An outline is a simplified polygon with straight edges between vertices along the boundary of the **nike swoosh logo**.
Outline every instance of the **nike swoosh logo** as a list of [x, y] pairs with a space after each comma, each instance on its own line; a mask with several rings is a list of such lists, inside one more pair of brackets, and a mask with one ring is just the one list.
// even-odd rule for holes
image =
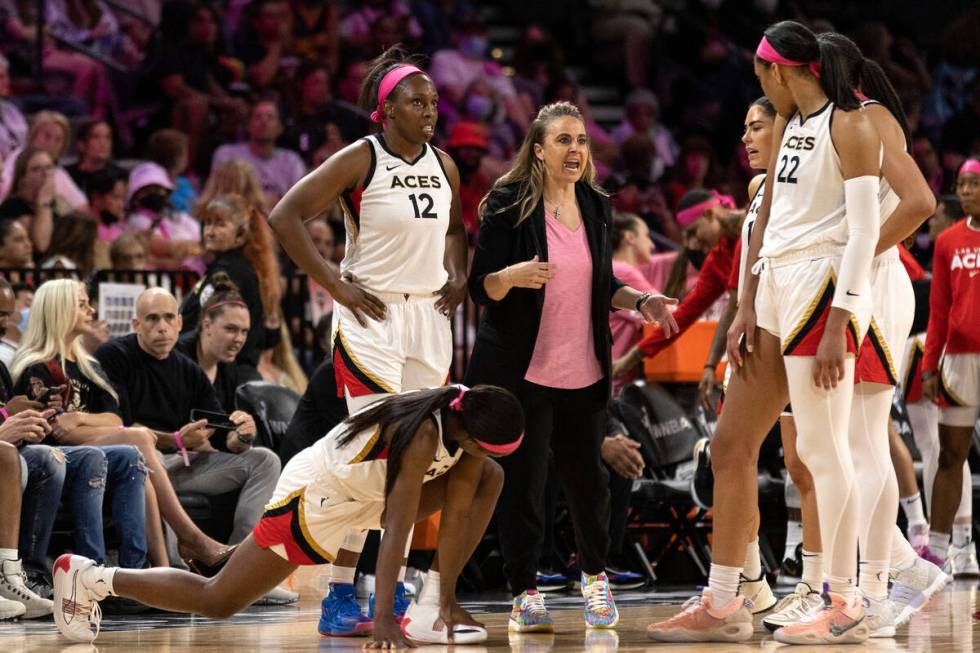
[[396, 164], [398, 165], [390, 166], [386, 166], [386, 170], [389, 171], [391, 171], [399, 167], [400, 167], [401, 164]]
[[851, 622], [851, 623], [843, 627], [838, 626], [835, 624], [830, 624], [829, 629], [831, 633], [834, 637], [839, 637], [848, 631], [854, 628], [860, 624], [864, 619], [862, 616], [861, 618]]
[[849, 290], [847, 290], [846, 293], [847, 296], [851, 296], [856, 297], [860, 295], [858, 293], [854, 293]]

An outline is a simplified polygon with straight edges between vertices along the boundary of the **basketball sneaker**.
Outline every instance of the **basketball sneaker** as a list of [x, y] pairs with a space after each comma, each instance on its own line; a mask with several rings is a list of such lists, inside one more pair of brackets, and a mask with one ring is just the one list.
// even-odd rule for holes
[[[410, 603], [400, 623], [402, 633], [409, 639], [415, 642], [430, 644], [449, 644], [448, 630], [440, 621], [440, 612], [438, 600], [421, 602], [415, 600]], [[453, 628], [453, 644], [459, 645], [474, 644], [485, 642], [488, 637], [486, 629], [482, 626], [466, 624], [455, 624]], [[436, 627], [438, 621], [440, 625]]]
[[737, 596], [725, 608], [717, 609], [713, 606], [710, 588], [705, 588], [701, 595], [693, 597], [685, 603], [682, 612], [665, 621], [648, 625], [646, 631], [649, 638], [656, 641], [681, 643], [688, 642], [743, 642], [751, 638], [754, 629], [750, 604], [744, 596]]
[[751, 614], [758, 614], [766, 611], [773, 607], [777, 602], [766, 577], [763, 572], [757, 580], [750, 580], [741, 574], [738, 594], [745, 597], [752, 603]]
[[646, 577], [639, 573], [630, 570], [620, 569], [607, 565], [606, 572], [610, 587], [615, 590], [633, 590], [641, 588], [645, 585], [647, 581]]
[[907, 538], [913, 549], [918, 550], [928, 547], [929, 537], [929, 532], [930, 528], [928, 523], [922, 523], [920, 524], [909, 524], [907, 531]]
[[941, 559], [931, 551], [930, 547], [927, 545], [919, 548], [915, 550], [919, 557], [941, 568], [946, 565], [946, 560]]
[[942, 589], [951, 579], [936, 565], [923, 558], [917, 558], [913, 564], [904, 570], [893, 570], [890, 575], [891, 579], [891, 585], [889, 596], [896, 610], [895, 626], [900, 626], [907, 622], [913, 614], [920, 610], [936, 592]]
[[544, 595], [536, 590], [527, 590], [513, 599], [513, 605], [508, 624], [508, 631], [513, 632], [523, 633], [532, 632], [553, 632], [554, 628], [552, 619], [545, 606]]
[[711, 466], [710, 447], [709, 438], [701, 438], [695, 444], [693, 453], [694, 471], [690, 483], [690, 491], [693, 501], [701, 508], [707, 510], [713, 506], [713, 488], [714, 480]]
[[23, 617], [27, 619], [32, 619], [52, 614], [52, 601], [38, 596], [27, 587], [26, 578], [22, 565], [22, 560], [4, 560], [0, 566], [0, 597], [21, 603], [25, 609]]
[[564, 574], [553, 571], [539, 571], [536, 574], [536, 586], [539, 591], [544, 592], [554, 592], [567, 590], [570, 585], [569, 578]]
[[605, 629], [613, 628], [618, 623], [619, 615], [606, 574], [602, 572], [596, 575], [588, 575], [583, 572], [581, 576], [581, 592], [585, 600], [585, 609], [584, 614], [586, 626], [590, 628]]
[[56, 560], [53, 570], [53, 615], [56, 626], [65, 637], [75, 641], [87, 643], [93, 642], [99, 633], [101, 622], [101, 610], [98, 602], [109, 596], [108, 585], [99, 572], [103, 571], [91, 560], [78, 555], [64, 554]]
[[957, 579], [964, 578], [973, 578], [980, 577], [980, 568], [978, 564], [975, 545], [972, 541], [963, 547], [958, 547], [951, 545], [949, 549], [949, 564], [953, 577]]
[[824, 606], [807, 614], [797, 623], [785, 626], [775, 631], [774, 640], [786, 644], [853, 644], [865, 642], [871, 634], [871, 628], [866, 619], [862, 601], [856, 600], [849, 604], [841, 595], [828, 592], [822, 596]]
[[823, 606], [823, 601], [819, 593], [803, 581], [796, 585], [794, 592], [780, 599], [772, 613], [763, 618], [762, 622], [766, 629], [772, 632], [789, 625], [797, 623], [810, 612]]
[[317, 629], [320, 635], [326, 637], [342, 637], [366, 635], [373, 630], [373, 621], [362, 614], [361, 608], [356, 599], [356, 592], [354, 584], [344, 583], [330, 583], [328, 593], [321, 602], [321, 615], [318, 622]]
[[[396, 584], [394, 595], [393, 608], [393, 615], [397, 623], [401, 623], [410, 603], [410, 601], [407, 596], [406, 588], [404, 583], [399, 581]], [[375, 611], [375, 596], [372, 592], [369, 598], [368, 619], [373, 622]]]
[[0, 597], [0, 620], [7, 620], [16, 619], [23, 616], [25, 613], [26, 609], [24, 605], [18, 602], [6, 598]]
[[890, 638], [895, 636], [896, 630], [894, 605], [888, 598], [880, 599], [872, 599], [868, 597], [863, 597], [863, 605], [866, 621], [870, 629], [870, 638]]
[[800, 582], [803, 568], [802, 543], [796, 545], [793, 557], [786, 557], [780, 564], [780, 571], [777, 580], [780, 583], [792, 584]]

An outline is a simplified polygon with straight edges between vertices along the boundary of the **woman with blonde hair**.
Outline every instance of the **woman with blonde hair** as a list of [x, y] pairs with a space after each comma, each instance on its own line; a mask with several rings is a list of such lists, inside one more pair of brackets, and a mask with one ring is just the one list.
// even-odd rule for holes
[[605, 572], [608, 545], [609, 489], [600, 451], [607, 420], [606, 408], [612, 385], [609, 310], [620, 309], [637, 310], [647, 322], [660, 322], [667, 336], [678, 329], [669, 311], [676, 300], [630, 288], [613, 276], [610, 225], [612, 221], [608, 195], [594, 184], [596, 173], [582, 114], [576, 106], [562, 101], [541, 108], [510, 168], [495, 184], [478, 208], [481, 223], [469, 281], [472, 300], [485, 307], [465, 381], [468, 386], [487, 382], [515, 392], [528, 418], [524, 445], [501, 462], [506, 475], [497, 515], [506, 573], [514, 599], [509, 628], [519, 632], [553, 630], [553, 622], [536, 587], [536, 570], [544, 540], [545, 483], [549, 453], [553, 449], [558, 475], [566, 492], [574, 526], [587, 625], [594, 628], [614, 628], [619, 617]]
[[[58, 443], [68, 445], [89, 445], [107, 449], [107, 456], [113, 445], [133, 445], [138, 449], [149, 472], [146, 495], [144, 555], [148, 546], [151, 564], [167, 567], [168, 562], [160, 520], [161, 514], [177, 535], [182, 556], [214, 566], [228, 557], [230, 549], [207, 536], [192, 522], [181, 506], [155, 448], [156, 438], [150, 430], [139, 427], [125, 428], [119, 415], [118, 395], [95, 359], [84, 350], [81, 338], [91, 328], [93, 313], [84, 284], [70, 279], [51, 280], [41, 285], [35, 294], [26, 331], [22, 337], [10, 369], [16, 392], [36, 399], [48, 392], [61, 392], [64, 410], [52, 423], [52, 438]], [[182, 429], [181, 437], [205, 426], [200, 422], [193, 422]], [[137, 538], [135, 533], [123, 533], [127, 537]]]
[[33, 118], [27, 136], [26, 145], [13, 151], [4, 163], [3, 171], [0, 180], [0, 196], [7, 196], [14, 188], [14, 167], [19, 154], [28, 146], [33, 146], [48, 153], [54, 165], [53, 174], [54, 192], [62, 197], [73, 210], [87, 212], [88, 208], [87, 198], [64, 168], [58, 163], [69, 151], [71, 139], [71, 129], [67, 118], [61, 113], [46, 110], [38, 112]]
[[215, 259], [209, 264], [205, 275], [184, 300], [181, 309], [184, 333], [196, 327], [200, 318], [201, 308], [213, 290], [210, 278], [218, 272], [225, 272], [239, 289], [248, 307], [253, 328], [249, 331], [248, 338], [237, 359], [240, 364], [257, 367], [261, 351], [274, 345], [278, 337], [278, 323], [272, 319], [278, 310], [281, 294], [279, 267], [273, 248], [274, 242], [268, 223], [258, 208], [241, 195], [226, 194], [215, 197], [200, 205], [198, 215], [203, 227], [203, 249]]

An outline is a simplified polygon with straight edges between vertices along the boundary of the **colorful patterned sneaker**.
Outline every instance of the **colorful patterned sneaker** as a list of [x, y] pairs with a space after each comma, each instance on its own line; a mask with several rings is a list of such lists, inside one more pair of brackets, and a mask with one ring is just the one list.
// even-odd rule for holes
[[37, 595], [29, 589], [26, 583], [26, 576], [23, 570], [22, 561], [18, 560], [5, 560], [0, 563], [0, 597], [21, 603], [25, 608], [24, 619], [31, 619], [46, 616], [52, 614], [53, 605], [52, 601], [41, 597]]
[[919, 557], [924, 559], [942, 569], [946, 564], [946, 560], [941, 559], [933, 553], [928, 545], [917, 548], [916, 551]]
[[862, 601], [857, 599], [850, 604], [841, 596], [835, 593], [823, 594], [824, 608], [810, 612], [797, 623], [775, 630], [774, 639], [780, 643], [789, 644], [817, 645], [826, 644], [853, 644], [865, 642], [871, 634], [871, 628], [865, 617]]
[[907, 532], [907, 538], [912, 548], [918, 551], [923, 548], [928, 547], [930, 527], [928, 523], [918, 524], [909, 526]]
[[[406, 588], [404, 582], [397, 582], [394, 595], [393, 608], [393, 615], [397, 623], [401, 622], [409, 606], [410, 602], [407, 596]], [[368, 616], [367, 618], [373, 622], [375, 611], [375, 598], [374, 593], [371, 593], [369, 599]]]
[[792, 624], [798, 623], [801, 619], [814, 610], [823, 607], [823, 602], [820, 593], [814, 590], [806, 583], [801, 582], [796, 585], [794, 592], [780, 599], [773, 611], [762, 620], [764, 627], [771, 632]]
[[[432, 644], [449, 644], [447, 629], [441, 621], [438, 603], [420, 603], [416, 601], [412, 601], [406, 611], [400, 624], [402, 633], [409, 639], [419, 643]], [[455, 624], [453, 630], [453, 643], [457, 645], [475, 644], [485, 642], [488, 637], [486, 629], [482, 626], [462, 624]], [[437, 629], [436, 622], [440, 624]]]
[[891, 572], [891, 585], [889, 597], [893, 604], [896, 612], [895, 625], [900, 626], [904, 624], [927, 603], [934, 593], [942, 589], [951, 579], [936, 565], [923, 558], [918, 558], [909, 568], [901, 570], [895, 570]]
[[681, 643], [688, 642], [744, 642], [751, 638], [754, 630], [751, 606], [744, 596], [738, 596], [725, 607], [720, 609], [713, 608], [711, 590], [706, 587], [701, 595], [693, 597], [684, 604], [684, 611], [665, 621], [649, 625], [646, 630], [648, 637], [656, 641]]
[[583, 572], [581, 576], [581, 592], [585, 600], [585, 621], [588, 628], [605, 629], [613, 628], [618, 623], [619, 615], [609, 584], [608, 578], [604, 572], [594, 575], [587, 575]]
[[890, 638], [895, 636], [896, 630], [895, 620], [896, 612], [893, 604], [888, 598], [880, 599], [872, 599], [868, 597], [863, 597], [863, 604], [865, 619], [870, 629], [870, 638]]
[[514, 598], [513, 606], [508, 625], [508, 630], [512, 632], [524, 633], [531, 632], [554, 632], [553, 621], [545, 606], [544, 595], [536, 590], [528, 590]]
[[738, 594], [743, 596], [750, 601], [753, 607], [751, 610], [751, 614], [759, 614], [768, 610], [776, 604], [777, 600], [773, 594], [764, 572], [757, 580], [750, 580], [740, 574], [740, 581]]
[[364, 616], [356, 599], [355, 585], [346, 583], [330, 583], [328, 594], [321, 602], [321, 615], [319, 619], [317, 629], [320, 635], [326, 637], [342, 637], [366, 635], [373, 630], [373, 621]]
[[54, 621], [60, 632], [66, 637], [75, 641], [87, 643], [93, 642], [99, 633], [101, 622], [101, 610], [98, 603], [109, 595], [108, 588], [103, 580], [93, 573], [97, 567], [94, 561], [77, 555], [65, 554], [56, 559], [53, 569], [53, 609]]
[[957, 579], [964, 578], [973, 578], [980, 577], [980, 567], [977, 560], [975, 545], [972, 541], [963, 547], [950, 546], [949, 551], [949, 561], [953, 577]]

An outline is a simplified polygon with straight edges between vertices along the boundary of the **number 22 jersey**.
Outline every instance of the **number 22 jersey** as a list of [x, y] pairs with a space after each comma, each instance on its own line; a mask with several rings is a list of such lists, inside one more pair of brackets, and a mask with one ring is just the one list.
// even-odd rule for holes
[[437, 151], [429, 144], [423, 144], [421, 154], [413, 161], [407, 161], [390, 151], [382, 133], [364, 138], [371, 150], [371, 165], [362, 187], [345, 191], [341, 198], [347, 230], [345, 256], [341, 264], [341, 274], [362, 288], [376, 292], [430, 295], [444, 285], [448, 277], [444, 264], [445, 239], [449, 225], [452, 194], [447, 174]]

